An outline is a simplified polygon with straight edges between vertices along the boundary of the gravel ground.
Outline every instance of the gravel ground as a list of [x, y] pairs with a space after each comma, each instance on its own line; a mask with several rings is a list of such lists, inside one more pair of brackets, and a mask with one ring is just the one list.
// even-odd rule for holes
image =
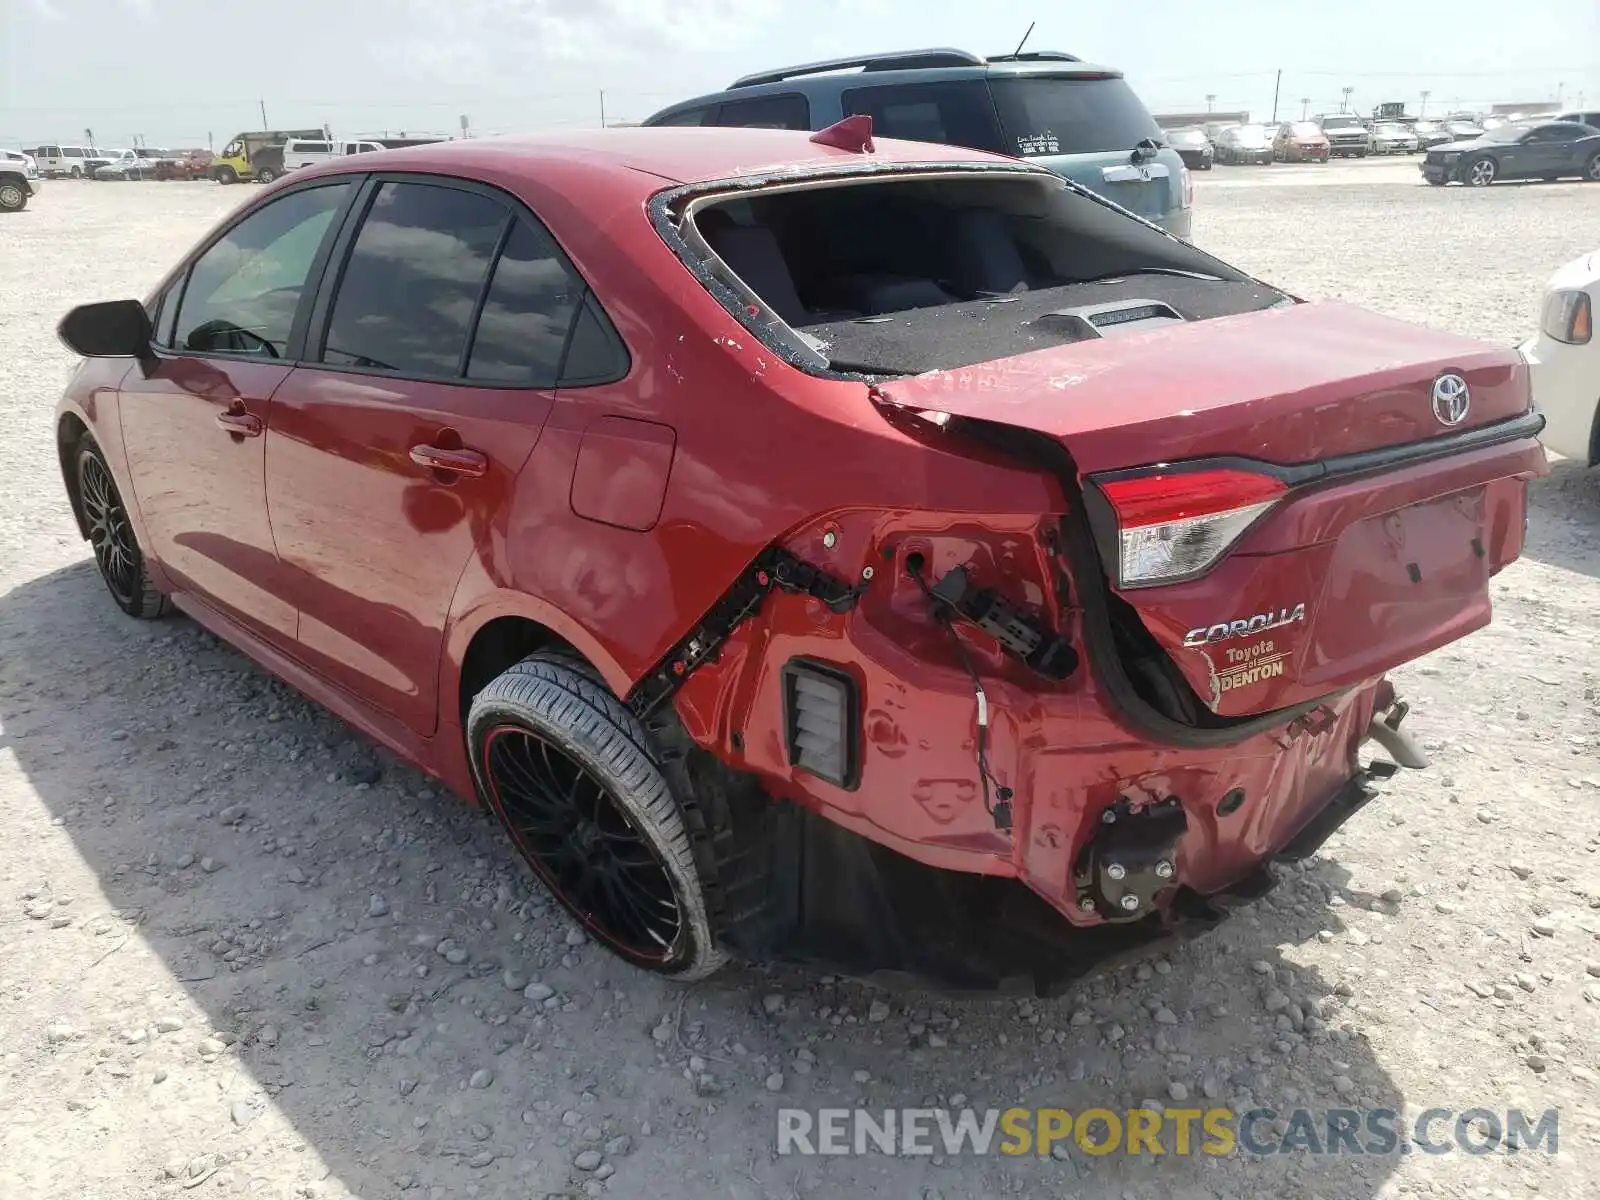
[[[1600, 475], [1561, 465], [1537, 487], [1526, 558], [1496, 581], [1494, 626], [1397, 674], [1435, 769], [1405, 776], [1265, 902], [1189, 948], [1096, 978], [1060, 1001], [946, 1000], [787, 971], [736, 970], [689, 991], [661, 985], [584, 944], [475, 812], [394, 762], [185, 620], [135, 624], [114, 611], [73, 531], [56, 470], [49, 411], [71, 361], [52, 336], [55, 320], [74, 302], [141, 293], [213, 220], [249, 193], [207, 185], [54, 185], [0, 233], [0, 846], [0, 1195], [33, 1199], [180, 1195], [506, 1197], [601, 1194], [656, 1197], [1156, 1197], [1591, 1196], [1600, 1173], [1600, 740], [1594, 648], [1600, 615]], [[1406, 163], [1219, 171], [1199, 182], [1197, 240], [1301, 294], [1347, 298], [1404, 317], [1505, 342], [1528, 331], [1539, 286], [1556, 264], [1600, 245], [1600, 189], [1570, 184], [1429, 190]], [[1560, 1151], [1267, 1157], [779, 1158], [772, 1152], [779, 1105], [1166, 1105], [1190, 1104], [1560, 1110]]]

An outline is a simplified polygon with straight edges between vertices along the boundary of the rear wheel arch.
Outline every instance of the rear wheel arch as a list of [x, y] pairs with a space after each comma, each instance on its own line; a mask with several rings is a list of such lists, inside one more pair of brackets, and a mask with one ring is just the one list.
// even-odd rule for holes
[[507, 592], [480, 597], [469, 606], [459, 605], [448, 634], [441, 664], [440, 705], [457, 704], [453, 714], [463, 719], [476, 693], [510, 666], [542, 650], [553, 650], [581, 663], [617, 695], [626, 696], [634, 680], [581, 625], [530, 596]]

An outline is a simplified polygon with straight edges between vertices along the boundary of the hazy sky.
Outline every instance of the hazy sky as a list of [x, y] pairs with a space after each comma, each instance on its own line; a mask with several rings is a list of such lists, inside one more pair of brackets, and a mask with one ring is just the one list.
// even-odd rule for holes
[[601, 88], [612, 120], [638, 120], [673, 100], [716, 89], [750, 70], [868, 51], [948, 44], [986, 54], [1010, 50], [1036, 17], [1030, 48], [1062, 49], [1122, 68], [1153, 110], [1195, 107], [1248, 108], [1263, 120], [1271, 113], [1275, 69], [1283, 68], [1280, 112], [1298, 116], [1304, 96], [1314, 111], [1337, 108], [1342, 86], [1353, 86], [1352, 107], [1364, 112], [1382, 100], [1406, 100], [1414, 111], [1428, 88], [1430, 112], [1507, 100], [1600, 98], [1600, 0], [1339, 0], [1291, 4], [1263, 0], [1215, 0], [1209, 5], [1166, 0], [1042, 4], [1037, 0], [811, 0], [799, 5], [767, 0], [276, 0], [0, 0], [0, 145], [16, 146], [47, 140], [80, 140], [87, 126], [101, 146], [127, 144], [138, 133], [151, 145], [202, 145], [260, 125], [259, 100], [272, 127], [331, 125], [338, 134], [453, 131], [465, 113], [478, 133], [599, 124]]

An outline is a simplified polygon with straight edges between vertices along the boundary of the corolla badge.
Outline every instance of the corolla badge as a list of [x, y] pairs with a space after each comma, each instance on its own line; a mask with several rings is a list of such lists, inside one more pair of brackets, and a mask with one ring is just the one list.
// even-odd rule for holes
[[1306, 620], [1306, 606], [1303, 602], [1274, 611], [1250, 615], [1244, 618], [1194, 628], [1187, 632], [1183, 642], [1186, 647], [1195, 647], [1249, 635], [1257, 634], [1273, 629], [1302, 622]]
[[1432, 389], [1432, 406], [1435, 417], [1443, 425], [1448, 427], [1460, 424], [1468, 415], [1470, 408], [1470, 393], [1467, 383], [1461, 376], [1454, 374], [1444, 374], [1435, 379]]

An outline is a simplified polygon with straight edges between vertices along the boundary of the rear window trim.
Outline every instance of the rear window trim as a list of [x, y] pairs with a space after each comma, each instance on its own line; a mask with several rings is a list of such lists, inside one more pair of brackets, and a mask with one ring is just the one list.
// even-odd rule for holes
[[730, 271], [727, 277], [710, 265], [721, 261], [697, 230], [693, 218], [703, 206], [748, 195], [798, 191], [856, 184], [868, 184], [893, 177], [960, 178], [985, 175], [1030, 178], [1042, 185], [1075, 193], [1146, 225], [1169, 238], [1182, 241], [1160, 225], [1041, 165], [998, 157], [992, 162], [921, 161], [888, 163], [857, 163], [814, 170], [801, 179], [775, 165], [769, 173], [698, 182], [662, 190], [651, 197], [646, 210], [658, 234], [684, 265], [739, 324], [790, 365], [809, 374], [828, 379], [874, 382], [877, 376], [850, 370], [837, 370], [796, 331]]

